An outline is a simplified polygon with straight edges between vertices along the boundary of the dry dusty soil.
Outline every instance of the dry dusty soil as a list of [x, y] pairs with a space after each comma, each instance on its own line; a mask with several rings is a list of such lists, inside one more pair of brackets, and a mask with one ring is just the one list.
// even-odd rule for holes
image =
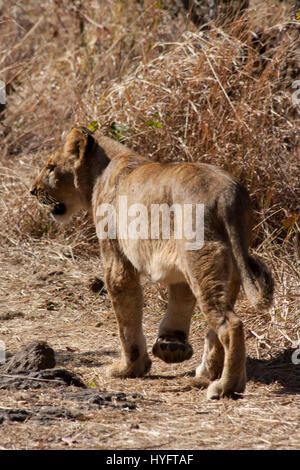
[[[120, 380], [106, 378], [105, 368], [118, 358], [119, 345], [115, 319], [106, 290], [94, 294], [90, 287], [90, 277], [101, 276], [100, 261], [94, 255], [90, 261], [73, 258], [71, 250], [54, 242], [48, 247], [38, 242], [27, 249], [18, 247], [1, 253], [1, 274], [0, 339], [5, 343], [7, 360], [23, 346], [32, 341], [46, 341], [55, 351], [56, 367], [65, 369], [76, 374], [87, 387], [81, 387], [55, 380], [15, 377], [11, 380], [0, 370], [0, 448], [5, 449], [208, 449], [298, 449], [300, 441], [300, 366], [291, 362], [292, 349], [278, 347], [258, 339], [253, 332], [258, 320], [241, 292], [236, 309], [244, 320], [247, 345], [248, 384], [243, 398], [206, 401], [205, 391], [190, 387], [191, 378], [200, 360], [203, 348], [203, 340], [207, 326], [199, 310], [195, 311], [191, 332], [191, 342], [194, 348], [194, 356], [187, 363], [168, 365], [154, 358], [151, 371], [145, 378]], [[166, 306], [166, 289], [144, 281], [145, 307], [144, 323], [149, 351], [155, 341], [158, 325]], [[268, 327], [269, 315], [259, 318], [259, 324]]]

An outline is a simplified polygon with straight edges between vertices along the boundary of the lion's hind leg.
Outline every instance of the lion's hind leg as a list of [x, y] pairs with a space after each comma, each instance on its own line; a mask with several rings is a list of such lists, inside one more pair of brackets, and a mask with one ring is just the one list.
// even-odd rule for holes
[[232, 304], [235, 299], [230, 291], [230, 287], [232, 283], [232, 261], [229, 248], [221, 242], [207, 242], [201, 250], [192, 252], [186, 252], [187, 275], [190, 280], [190, 285], [198, 301], [202, 312], [205, 316], [211, 329], [207, 335], [202, 363], [197, 369], [196, 375], [199, 382], [203, 381], [204, 385], [208, 386], [207, 397], [213, 399], [244, 392], [246, 382], [245, 365], [245, 346], [242, 321], [235, 315], [232, 309]]
[[240, 393], [244, 392], [246, 384], [245, 357], [246, 359], [243, 326], [241, 320], [231, 311], [227, 311], [223, 323], [218, 329], [218, 336], [224, 348], [224, 365], [221, 377], [210, 384], [207, 391], [207, 398], [214, 399], [226, 396], [230, 396], [236, 393]]
[[223, 369], [224, 363], [224, 349], [220, 341], [216, 332], [211, 328], [208, 332], [205, 339], [204, 346], [204, 350], [201, 364], [197, 367], [195, 375], [194, 385], [204, 388], [208, 387], [211, 381], [215, 380], [221, 377]]

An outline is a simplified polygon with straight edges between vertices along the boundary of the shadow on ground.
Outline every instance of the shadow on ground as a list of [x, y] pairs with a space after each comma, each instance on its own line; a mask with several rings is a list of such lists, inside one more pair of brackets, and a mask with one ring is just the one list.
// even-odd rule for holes
[[275, 393], [285, 394], [300, 394], [300, 364], [294, 364], [292, 361], [292, 356], [295, 351], [294, 349], [285, 349], [271, 359], [256, 359], [249, 357], [247, 359], [247, 374], [248, 380], [258, 383], [260, 383], [268, 385], [276, 383], [280, 384], [283, 388]]
[[103, 361], [103, 356], [110, 356], [114, 357], [118, 355], [118, 353], [114, 351], [110, 350], [88, 351], [82, 353], [78, 353], [74, 351], [70, 351], [63, 350], [65, 351], [56, 351], [55, 354], [56, 362], [58, 366], [65, 366], [70, 363], [74, 366], [81, 367], [79, 366], [92, 367], [100, 367], [104, 365], [106, 361]]
[[[281, 351], [275, 356], [269, 359], [258, 359], [248, 356], [246, 361], [247, 377], [249, 382], [253, 382], [258, 384], [269, 385], [276, 384], [280, 386], [274, 393], [279, 394], [286, 394], [295, 395], [300, 394], [300, 364], [294, 364], [292, 361], [292, 356], [295, 351], [294, 349], [286, 349]], [[150, 380], [169, 379], [170, 381], [174, 380], [183, 379], [194, 377], [195, 372], [194, 370], [177, 375], [147, 375], [145, 379]], [[186, 390], [190, 390], [191, 386], [187, 386], [180, 391]], [[235, 398], [242, 398], [238, 394]], [[177, 389], [172, 391], [178, 391]]]
[[[257, 359], [248, 356], [246, 364], [248, 381], [269, 385], [277, 383], [283, 388], [275, 393], [284, 394], [300, 394], [300, 364], [297, 365], [292, 362], [292, 356], [295, 351], [294, 349], [286, 349], [281, 351], [275, 356], [269, 359]], [[100, 367], [104, 365], [103, 356], [108, 356], [113, 357], [118, 355], [117, 352], [110, 350], [103, 350], [99, 351], [91, 351], [80, 353], [65, 351], [55, 351], [56, 361], [59, 366], [65, 366], [70, 363], [77, 366], [94, 367]], [[145, 377], [145, 380], [156, 380], [165, 379], [172, 380], [180, 378], [194, 377], [195, 370], [176, 375], [178, 374], [174, 374], [160, 375], [150, 374]]]

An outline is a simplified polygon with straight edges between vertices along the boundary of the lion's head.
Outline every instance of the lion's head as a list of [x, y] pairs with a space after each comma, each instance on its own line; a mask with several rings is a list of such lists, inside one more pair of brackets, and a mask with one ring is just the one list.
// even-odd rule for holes
[[99, 151], [100, 149], [91, 132], [87, 129], [79, 127], [72, 129], [66, 138], [64, 145], [50, 156], [31, 186], [30, 191], [32, 195], [36, 196], [39, 202], [50, 207], [52, 216], [59, 222], [65, 222], [75, 213], [82, 208], [89, 210], [93, 184], [93, 180], [107, 164], [107, 159], [102, 155], [99, 159]]

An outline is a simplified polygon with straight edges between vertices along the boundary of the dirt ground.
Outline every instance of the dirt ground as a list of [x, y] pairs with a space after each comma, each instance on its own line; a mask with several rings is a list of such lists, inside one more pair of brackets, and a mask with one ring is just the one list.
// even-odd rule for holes
[[[0, 379], [0, 410], [11, 415], [0, 424], [0, 449], [192, 449], [298, 449], [300, 440], [300, 367], [291, 363], [292, 350], [272, 342], [272, 335], [258, 335], [255, 331], [270, 331], [270, 316], [254, 317], [242, 293], [236, 309], [244, 319], [248, 352], [247, 365], [249, 378], [246, 391], [242, 398], [207, 402], [204, 391], [190, 386], [191, 377], [201, 358], [206, 323], [197, 309], [192, 324], [191, 339], [195, 354], [190, 361], [179, 365], [167, 365], [155, 358], [150, 373], [145, 378], [124, 380], [108, 379], [105, 375], [105, 367], [117, 358], [119, 351], [116, 323], [106, 291], [95, 294], [89, 288], [90, 277], [101, 276], [100, 260], [95, 256], [89, 261], [72, 257], [72, 250], [55, 242], [49, 247], [38, 243], [34, 246], [2, 250], [0, 284], [1, 297], [0, 318], [0, 339], [5, 342], [7, 359], [25, 344], [34, 340], [44, 340], [55, 350], [57, 366], [75, 372], [89, 388], [83, 389], [72, 386], [54, 386], [46, 382], [39, 388], [33, 387], [2, 389]], [[146, 281], [144, 285], [145, 305], [144, 325], [149, 350], [155, 340], [159, 321], [166, 307], [166, 290]], [[91, 399], [89, 395], [98, 393], [105, 399]]]

